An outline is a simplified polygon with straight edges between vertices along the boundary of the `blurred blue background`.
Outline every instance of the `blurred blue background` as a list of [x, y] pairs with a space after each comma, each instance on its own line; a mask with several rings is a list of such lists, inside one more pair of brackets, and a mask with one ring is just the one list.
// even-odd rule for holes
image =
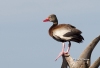
[[[60, 57], [56, 62], [54, 61], [58, 54], [61, 50], [62, 46], [62, 43], [56, 41], [51, 38], [48, 34], [48, 30], [52, 24], [53, 23], [44, 23], [43, 20], [51, 14], [56, 14], [58, 18], [60, 24], [62, 23], [71, 24], [75, 26], [83, 32], [82, 34], [85, 39], [83, 43], [80, 44], [73, 42], [71, 47], [70, 54], [73, 58], [78, 58], [81, 53], [92, 40], [96, 37], [100, 35], [100, 1], [98, 0], [90, 0], [92, 1], [82, 0], [1, 0], [0, 3], [0, 68], [41, 68], [39, 67], [44, 68], [46, 67], [51, 68], [60, 68], [62, 63], [62, 58]], [[93, 63], [100, 55], [100, 43], [98, 43], [94, 50], [92, 54], [92, 59], [91, 63]], [[66, 50], [67, 48], [68, 42], [66, 42]]]

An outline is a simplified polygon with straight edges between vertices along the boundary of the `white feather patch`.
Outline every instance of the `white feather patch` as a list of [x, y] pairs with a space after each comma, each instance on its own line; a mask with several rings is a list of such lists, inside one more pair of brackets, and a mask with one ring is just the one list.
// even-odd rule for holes
[[62, 29], [64, 30], [60, 29], [62, 30], [57, 30], [53, 31], [53, 36], [57, 36], [63, 39], [68, 40], [72, 38], [73, 37], [64, 37], [63, 35], [69, 32], [71, 32], [71, 30], [66, 30]]

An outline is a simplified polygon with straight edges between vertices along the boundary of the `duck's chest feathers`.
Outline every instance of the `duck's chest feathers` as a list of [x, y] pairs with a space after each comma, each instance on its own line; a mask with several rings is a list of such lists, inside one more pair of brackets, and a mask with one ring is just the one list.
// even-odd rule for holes
[[49, 35], [52, 37], [53, 36], [53, 32], [55, 29], [57, 25], [56, 23], [56, 25], [54, 24], [50, 27], [49, 31]]

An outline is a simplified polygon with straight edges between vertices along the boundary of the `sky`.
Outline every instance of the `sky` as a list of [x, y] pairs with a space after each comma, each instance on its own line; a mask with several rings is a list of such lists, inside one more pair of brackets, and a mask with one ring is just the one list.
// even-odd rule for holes
[[[70, 52], [69, 52], [72, 57], [77, 59], [81, 53], [91, 41], [95, 38], [100, 35], [100, 0], [57, 0], [0, 0], [0, 68], [37, 68], [47, 68], [45, 67], [52, 68], [60, 68], [62, 63], [62, 58], [60, 57], [56, 62], [55, 59], [61, 50], [62, 46], [62, 43], [54, 40], [49, 36], [48, 31], [52, 23], [44, 23], [43, 20], [51, 14], [56, 14], [59, 21], [59, 24], [63, 23], [68, 24], [74, 25], [75, 26], [83, 32], [82, 35], [83, 36], [85, 40], [80, 44], [73, 42], [72, 43], [71, 49]], [[92, 64], [99, 56], [100, 58], [100, 42], [99, 42], [92, 53], [91, 62]], [[68, 42], [66, 42], [66, 47], [65, 51], [67, 48]]]

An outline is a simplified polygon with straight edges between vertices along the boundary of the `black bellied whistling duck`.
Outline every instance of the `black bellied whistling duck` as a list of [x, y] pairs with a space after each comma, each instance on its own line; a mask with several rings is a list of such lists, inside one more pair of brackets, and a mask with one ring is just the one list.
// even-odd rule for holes
[[[54, 39], [60, 42], [62, 42], [62, 50], [58, 56], [57, 56], [56, 60], [65, 53], [68, 53], [70, 49], [71, 45], [71, 42], [69, 41], [75, 41], [73, 42], [81, 43], [84, 39], [81, 35], [82, 32], [80, 30], [76, 29], [76, 27], [69, 24], [59, 24], [58, 26], [58, 20], [55, 14], [52, 14], [48, 16], [49, 17], [42, 21], [45, 22], [49, 22], [47, 21], [52, 22], [53, 22], [53, 24], [50, 28], [49, 31], [49, 35]], [[65, 52], [64, 53], [65, 43], [63, 42], [69, 42], [67, 51]]]

